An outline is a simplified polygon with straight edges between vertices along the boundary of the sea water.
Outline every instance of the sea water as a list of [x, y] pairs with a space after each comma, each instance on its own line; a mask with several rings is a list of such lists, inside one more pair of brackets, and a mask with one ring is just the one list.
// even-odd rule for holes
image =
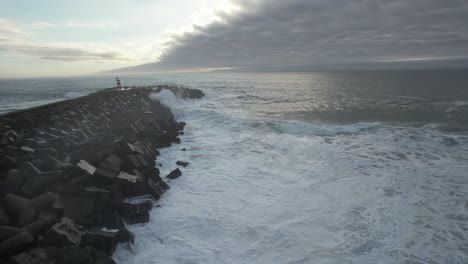
[[[123, 77], [139, 84], [173, 83], [203, 90], [207, 95], [199, 100], [181, 100], [166, 92], [150, 96], [171, 108], [177, 119], [188, 123], [181, 143], [162, 150], [157, 160], [162, 176], [174, 169], [178, 160], [190, 162], [189, 167], [181, 168], [183, 176], [169, 182], [171, 188], [157, 203], [160, 207], [153, 208], [149, 224], [128, 226], [136, 236], [135, 246], [120, 244], [114, 256], [118, 263], [422, 263], [468, 263], [468, 142], [467, 127], [468, 105], [468, 75], [466, 71], [382, 71], [378, 72], [344, 72], [252, 74], [208, 74]], [[104, 79], [96, 78], [94, 83], [104, 85]], [[72, 92], [90, 92], [84, 88]], [[80, 79], [74, 81], [79, 87]]]

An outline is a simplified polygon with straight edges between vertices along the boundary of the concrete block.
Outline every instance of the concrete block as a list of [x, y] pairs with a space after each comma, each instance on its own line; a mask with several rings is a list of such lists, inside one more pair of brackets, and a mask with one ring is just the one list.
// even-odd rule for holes
[[93, 217], [95, 205], [95, 201], [93, 198], [73, 197], [64, 197], [64, 211], [63, 216], [71, 219], [79, 224], [88, 225], [92, 224]]
[[182, 173], [178, 168], [169, 173], [166, 177], [170, 179], [176, 179], [182, 175]]
[[91, 231], [85, 234], [82, 239], [80, 246], [85, 247], [92, 247], [97, 249], [107, 254], [108, 255], [112, 255], [116, 248], [117, 242], [117, 232], [108, 232], [97, 230], [95, 231]]

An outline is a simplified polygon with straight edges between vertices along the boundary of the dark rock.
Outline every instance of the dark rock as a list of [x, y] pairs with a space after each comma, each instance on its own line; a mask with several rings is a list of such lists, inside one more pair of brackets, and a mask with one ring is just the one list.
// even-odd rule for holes
[[64, 194], [75, 196], [78, 196], [82, 194], [85, 188], [90, 187], [92, 183], [91, 182], [91, 178], [86, 175], [82, 175], [82, 176], [76, 179], [71, 180], [65, 183], [63, 187], [64, 190]]
[[132, 244], [134, 244], [135, 238], [134, 234], [129, 231], [129, 230], [125, 228], [121, 228], [118, 233], [118, 242], [120, 243], [124, 243], [129, 242]]
[[159, 183], [164, 190], [169, 190], [170, 188], [170, 186], [165, 182], [161, 180]]
[[190, 164], [187, 162], [181, 161], [177, 161], [176, 164], [183, 167], [186, 167]]
[[5, 181], [0, 181], [0, 198], [4, 197], [6, 194], [11, 193], [15, 193], [17, 190], [18, 189], [14, 186]]
[[94, 187], [89, 187], [84, 189], [83, 197], [91, 198], [93, 199], [95, 204], [94, 209], [94, 213], [98, 213], [110, 210], [111, 202], [112, 198], [111, 197], [111, 192], [107, 190], [101, 189]]
[[18, 188], [23, 184], [23, 177], [22, 172], [18, 169], [13, 169], [9, 170], [5, 178], [5, 181], [9, 184]]
[[16, 226], [22, 227], [33, 222], [37, 217], [39, 213], [39, 210], [49, 208], [55, 201], [55, 196], [50, 193], [46, 193], [29, 200], [21, 197], [14, 194], [7, 194], [4, 199], [5, 204], [8, 209], [16, 218]]
[[34, 222], [23, 227], [23, 229], [34, 237], [35, 237], [40, 234], [41, 234], [52, 226], [54, 223], [45, 219], [38, 219], [38, 220]]
[[167, 133], [161, 133], [163, 134], [158, 134], [154, 136], [156, 142], [156, 146], [157, 148], [161, 148], [170, 147], [171, 146], [172, 140], [171, 136]]
[[22, 146], [21, 148], [20, 146], [20, 150], [21, 154], [30, 154], [34, 155], [35, 153], [34, 149], [31, 148], [26, 146]]
[[130, 215], [125, 217], [124, 218], [127, 224], [133, 224], [144, 223], [148, 223], [150, 218], [150, 216], [149, 212], [142, 212], [142, 213]]
[[59, 264], [94, 264], [94, 257], [96, 253], [96, 249], [88, 247], [83, 248], [73, 247], [75, 246], [71, 246], [63, 249], [57, 259], [56, 263]]
[[63, 212], [64, 217], [67, 217], [80, 224], [87, 225], [91, 224], [93, 221], [93, 217], [95, 205], [95, 199], [91, 198], [77, 197], [64, 197], [64, 214]]
[[30, 223], [34, 221], [38, 214], [38, 210], [33, 209], [29, 205], [29, 200], [12, 194], [7, 194], [5, 197], [5, 204], [11, 214], [15, 217], [16, 221], [16, 226], [21, 227]]
[[121, 205], [122, 214], [125, 216], [142, 213], [142, 212], [146, 212], [151, 210], [153, 206], [153, 200], [151, 196], [152, 195], [142, 195], [144, 196], [140, 196], [128, 198], [124, 200], [122, 206]]
[[100, 163], [99, 168], [114, 172], [118, 173], [120, 171], [122, 163], [122, 160], [116, 156], [114, 155], [112, 155], [110, 156], [102, 162]]
[[155, 182], [151, 179], [148, 179], [140, 185], [138, 190], [136, 193], [140, 195], [147, 194], [151, 194], [155, 200], [158, 200], [160, 197], [165, 191], [165, 189], [158, 183], [160, 182]]
[[60, 222], [56, 224], [44, 234], [44, 237], [38, 242], [42, 246], [55, 246], [60, 247], [70, 245], [80, 245], [82, 236], [86, 233], [81, 226], [77, 225], [74, 221], [68, 218], [64, 217]]
[[119, 204], [124, 200], [126, 196], [125, 196], [119, 183], [115, 183], [115, 184], [108, 186], [107, 189], [111, 191], [112, 200], [114, 204]]
[[32, 208], [39, 210], [50, 208], [55, 202], [56, 200], [56, 195], [52, 193], [48, 192], [37, 196], [32, 199], [30, 199], [29, 204]]
[[30, 163], [35, 166], [38, 170], [43, 170], [44, 166], [44, 161], [41, 159], [36, 159], [38, 158], [34, 159], [30, 162]]
[[171, 179], [175, 179], [181, 176], [182, 174], [182, 173], [178, 168], [174, 170], [166, 176], [167, 178]]
[[117, 243], [117, 233], [101, 231], [91, 231], [87, 233], [82, 237], [81, 246], [84, 247], [92, 247], [104, 252], [108, 255], [112, 255], [115, 250]]
[[130, 167], [134, 168], [139, 169], [142, 167], [139, 160], [135, 154], [130, 154], [132, 155], [128, 155], [126, 161], [127, 166]]
[[110, 212], [105, 212], [103, 215], [101, 223], [100, 222], [99, 226], [105, 227], [109, 229], [120, 229], [124, 228], [124, 224], [123, 219], [117, 211], [108, 211]]
[[20, 228], [8, 226], [0, 226], [0, 242], [3, 241], [4, 241], [24, 231]]
[[121, 190], [124, 194], [129, 195], [134, 195], [140, 185], [142, 181], [141, 177], [135, 175], [131, 175], [123, 172], [121, 172], [117, 178], [117, 181], [121, 187]]
[[35, 154], [38, 155], [43, 155], [47, 154], [53, 156], [53, 157], [57, 157], [58, 156], [58, 152], [57, 149], [53, 148], [35, 148]]
[[97, 181], [102, 185], [112, 184], [119, 173], [117, 172], [112, 171], [100, 168], [97, 168], [94, 174], [94, 177], [95, 175]]
[[14, 137], [10, 135], [6, 134], [0, 134], [0, 146], [5, 146], [10, 144], [14, 144], [15, 142]]
[[10, 258], [8, 263], [11, 264], [46, 264], [55, 263], [49, 257], [46, 250], [43, 248], [34, 248], [30, 250], [22, 253], [21, 253]]
[[0, 243], [0, 256], [4, 258], [6, 258], [14, 255], [22, 251], [32, 245], [34, 241], [34, 239], [31, 234], [28, 233], [24, 231]]
[[47, 187], [61, 179], [62, 179], [62, 175], [60, 171], [56, 171], [42, 172], [35, 166], [30, 162], [25, 162], [21, 165], [21, 169], [26, 179], [25, 183], [21, 189], [22, 194], [27, 197], [32, 197], [40, 193]]
[[8, 155], [4, 155], [0, 154], [0, 168], [5, 170], [13, 169], [17, 167], [17, 160], [14, 158]]

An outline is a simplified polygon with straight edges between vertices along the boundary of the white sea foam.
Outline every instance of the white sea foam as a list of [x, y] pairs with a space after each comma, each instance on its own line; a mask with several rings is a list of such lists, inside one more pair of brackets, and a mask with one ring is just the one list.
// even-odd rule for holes
[[64, 98], [69, 99], [77, 98], [80, 97], [88, 95], [91, 92], [66, 92], [64, 96]]
[[173, 109], [179, 105], [178, 102], [178, 100], [171, 90], [166, 89], [162, 89], [160, 92], [156, 93], [152, 93], [149, 95], [150, 99], [160, 101], [162, 104], [171, 109]]
[[162, 207], [153, 209], [150, 224], [129, 227], [137, 235], [134, 252], [121, 244], [115, 255], [119, 263], [329, 263], [468, 263], [468, 236], [465, 231], [468, 212], [464, 205], [468, 192], [466, 173], [468, 169], [468, 138], [461, 136], [447, 136], [426, 128], [407, 128], [365, 123], [341, 126], [323, 125], [291, 121], [276, 121], [255, 117], [227, 109], [217, 101], [217, 95], [209, 95], [204, 100], [175, 103], [170, 95], [153, 95], [163, 102], [169, 97], [169, 105], [175, 114], [188, 123], [181, 144], [160, 151], [163, 176], [174, 169], [177, 159], [190, 162], [180, 178], [169, 183], [172, 187], [158, 202]]

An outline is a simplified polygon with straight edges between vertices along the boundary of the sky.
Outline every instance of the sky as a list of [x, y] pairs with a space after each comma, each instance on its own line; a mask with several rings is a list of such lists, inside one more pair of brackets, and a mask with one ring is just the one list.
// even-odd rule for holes
[[80, 75], [120, 68], [130, 72], [143, 71], [156, 71], [205, 70], [239, 67], [254, 67], [294, 65], [343, 65], [355, 63], [396, 62], [463, 60], [468, 58], [468, 0], [260, 0], [85, 0], [77, 1], [55, 0], [0, 0], [0, 78]]

